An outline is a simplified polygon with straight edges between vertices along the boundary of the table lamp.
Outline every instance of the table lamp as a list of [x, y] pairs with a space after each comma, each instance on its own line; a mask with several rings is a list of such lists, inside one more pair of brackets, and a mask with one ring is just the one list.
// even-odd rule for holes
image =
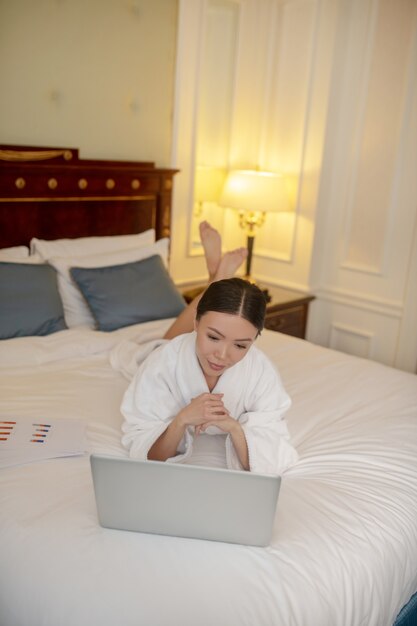
[[292, 211], [284, 176], [278, 173], [254, 170], [232, 170], [228, 174], [224, 184], [219, 203], [225, 208], [231, 208], [239, 211], [239, 224], [246, 232], [248, 254], [246, 264], [246, 272], [245, 279], [255, 283], [251, 276], [251, 267], [255, 235], [258, 229], [264, 224], [267, 212], [287, 212]]

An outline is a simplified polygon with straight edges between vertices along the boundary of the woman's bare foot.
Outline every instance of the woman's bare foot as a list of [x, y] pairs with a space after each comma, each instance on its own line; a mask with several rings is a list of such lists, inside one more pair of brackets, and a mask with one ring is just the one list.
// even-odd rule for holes
[[221, 238], [219, 232], [210, 225], [207, 221], [202, 221], [199, 226], [200, 237], [204, 249], [207, 267], [209, 275], [209, 281], [213, 280], [218, 270], [219, 265], [221, 261]]
[[216, 272], [214, 276], [215, 281], [234, 277], [236, 271], [247, 257], [248, 252], [246, 248], [242, 247], [229, 252], [225, 253], [221, 259]]

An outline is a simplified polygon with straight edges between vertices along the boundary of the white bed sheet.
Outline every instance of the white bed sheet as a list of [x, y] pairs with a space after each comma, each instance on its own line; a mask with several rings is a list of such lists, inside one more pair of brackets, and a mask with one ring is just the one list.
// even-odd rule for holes
[[[260, 548], [108, 530], [98, 525], [88, 456], [52, 460], [0, 470], [0, 626], [138, 626], [390, 626], [402, 606], [417, 589], [417, 377], [266, 330], [258, 343], [277, 364], [293, 404], [286, 418], [301, 460], [284, 475], [271, 547]], [[90, 452], [126, 455], [120, 443], [120, 401], [129, 381], [110, 367], [109, 352], [122, 341], [140, 335], [153, 339], [168, 323], [154, 322], [109, 334], [73, 329], [45, 338], [20, 339], [3, 342], [0, 348], [0, 416], [70, 417], [86, 420]]]

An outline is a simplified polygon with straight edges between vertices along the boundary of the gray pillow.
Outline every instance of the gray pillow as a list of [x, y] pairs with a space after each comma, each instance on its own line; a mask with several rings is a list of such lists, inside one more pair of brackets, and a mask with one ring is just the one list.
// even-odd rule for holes
[[70, 270], [72, 277], [80, 289], [90, 308], [100, 331], [110, 331], [138, 323], [177, 316], [185, 308], [185, 303], [169, 275], [159, 255], [154, 255], [142, 260], [120, 265], [95, 268], [83, 268], [75, 267]]
[[0, 339], [37, 335], [41, 336], [50, 334], [67, 328], [64, 319], [63, 309], [57, 286], [56, 270], [48, 265], [5, 262], [0, 262]]

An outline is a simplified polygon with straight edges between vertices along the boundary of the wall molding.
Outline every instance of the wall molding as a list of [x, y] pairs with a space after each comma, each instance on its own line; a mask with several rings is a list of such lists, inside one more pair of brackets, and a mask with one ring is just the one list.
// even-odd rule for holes
[[339, 268], [345, 270], [361, 273], [367, 275], [377, 276], [382, 277], [384, 274], [380, 267], [365, 264], [357, 263], [350, 261], [345, 261], [339, 264]]
[[397, 300], [382, 298], [375, 296], [370, 297], [354, 291], [332, 287], [321, 287], [314, 290], [315, 295], [319, 299], [354, 308], [390, 317], [396, 319], [401, 319], [403, 315], [404, 309], [403, 303]]
[[330, 327], [330, 333], [329, 344], [330, 348], [337, 350], [341, 349], [339, 339], [344, 336], [346, 337], [349, 344], [352, 344], [352, 337], [359, 339], [364, 349], [364, 350], [360, 356], [356, 350], [354, 355], [371, 359], [374, 357], [375, 345], [375, 334], [367, 330], [337, 322], [333, 322]]
[[264, 275], [257, 272], [256, 277], [257, 283], [263, 285], [267, 287], [269, 286], [274, 287], [279, 287], [300, 292], [309, 293], [313, 293], [311, 287], [306, 283], [301, 283], [288, 280], [279, 280], [279, 282], [271, 280], [271, 276]]
[[314, 17], [310, 41], [309, 67], [308, 72], [308, 80], [304, 123], [302, 139], [300, 158], [299, 174], [297, 182], [297, 188], [295, 210], [296, 216], [291, 244], [291, 250], [288, 261], [294, 264], [296, 256], [296, 251], [299, 232], [299, 219], [302, 212], [302, 205], [303, 191], [306, 180], [307, 156], [308, 145], [312, 122], [313, 95], [315, 87], [315, 83], [317, 68], [316, 59], [317, 61], [320, 21], [322, 14], [322, 0], [316, 0], [314, 10]]
[[[357, 267], [355, 261], [349, 258], [352, 232], [352, 223], [354, 208], [354, 204], [357, 188], [359, 173], [359, 169], [367, 106], [367, 100], [369, 93], [369, 79], [372, 61], [372, 57], [375, 41], [376, 26], [378, 14], [378, 0], [371, 0], [368, 15], [368, 21], [367, 40], [365, 44], [365, 48], [364, 57], [362, 61], [362, 70], [358, 92], [358, 103], [357, 116], [353, 130], [353, 139], [351, 145], [351, 165], [347, 180], [346, 193], [343, 204], [342, 217], [342, 232], [344, 236], [342, 238], [341, 253], [339, 267]], [[366, 267], [370, 268], [366, 271], [371, 274], [376, 273], [375, 266], [363, 264], [357, 264], [362, 267], [364, 272]]]
[[282, 251], [274, 250], [267, 248], [263, 248], [257, 247], [253, 257], [258, 257], [264, 259], [272, 260], [281, 262], [289, 264], [293, 264], [293, 257], [292, 253], [286, 253]]

